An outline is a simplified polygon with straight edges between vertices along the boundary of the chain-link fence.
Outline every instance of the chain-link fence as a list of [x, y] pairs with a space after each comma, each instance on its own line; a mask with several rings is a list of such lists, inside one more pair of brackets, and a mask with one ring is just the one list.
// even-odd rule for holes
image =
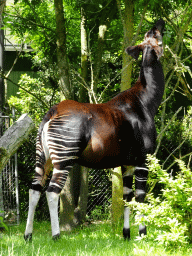
[[[0, 174], [0, 215], [4, 217], [11, 224], [19, 223], [19, 200], [18, 179], [17, 158], [17, 152], [15, 155], [10, 158], [7, 164]], [[7, 130], [14, 121], [15, 117], [14, 113], [14, 109], [12, 115], [13, 116], [6, 116], [0, 115], [0, 137], [4, 134], [5, 130]]]
[[97, 218], [101, 215], [106, 213], [108, 214], [109, 207], [111, 203], [112, 190], [111, 179], [111, 175], [109, 170], [100, 170], [90, 169], [89, 174], [89, 194], [88, 199], [87, 214], [88, 216], [92, 215], [92, 217]]
[[[26, 221], [28, 210], [28, 191], [31, 185], [31, 184], [35, 169], [35, 152], [36, 136], [36, 132], [34, 132], [29, 136], [29, 140], [24, 143], [19, 149], [16, 156], [13, 156], [4, 170], [3, 170], [0, 185], [0, 191], [2, 191], [3, 203], [3, 208], [0, 204], [0, 211], [4, 210], [6, 221], [13, 224], [19, 222], [18, 217], [22, 221]], [[99, 214], [105, 213], [107, 208], [110, 204], [111, 196], [111, 184], [109, 172], [104, 170], [100, 170], [90, 169], [89, 174], [89, 181], [88, 185], [89, 187], [88, 202], [87, 215], [90, 216], [93, 214]], [[37, 207], [35, 217], [39, 220], [49, 220], [49, 214], [47, 202], [46, 198], [45, 193], [42, 193], [39, 203]], [[19, 191], [19, 209], [18, 204], [17, 191]], [[18, 188], [17, 185], [17, 175], [18, 177]], [[46, 190], [46, 187], [43, 189]], [[18, 169], [18, 173], [16, 172]]]

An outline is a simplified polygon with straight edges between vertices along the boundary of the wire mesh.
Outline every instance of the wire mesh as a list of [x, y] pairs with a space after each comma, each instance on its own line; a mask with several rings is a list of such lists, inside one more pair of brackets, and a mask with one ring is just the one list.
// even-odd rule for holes
[[91, 215], [91, 214], [94, 210], [94, 209], [99, 207], [100, 211], [101, 214], [105, 212], [106, 208], [110, 205], [111, 201], [112, 192], [111, 189], [111, 181], [110, 174], [109, 170], [104, 170], [90, 169], [89, 174], [89, 184], [88, 182], [89, 190], [88, 202], [87, 211], [87, 215]]
[[10, 158], [9, 161], [4, 169], [3, 168], [2, 175], [2, 185], [3, 197], [4, 213], [4, 217], [7, 222], [9, 222], [9, 224], [15, 224], [19, 222], [18, 209], [16, 191], [16, 184], [15, 165], [15, 158], [14, 156]]
[[[7, 164], [0, 174], [0, 200], [1, 198], [0, 210], [1, 216], [3, 216], [6, 221], [10, 224], [18, 224], [19, 222], [19, 199], [18, 194], [17, 173], [17, 154], [16, 154], [10, 158]], [[4, 133], [10, 126], [14, 121], [14, 114], [12, 117], [6, 116], [2, 116], [1, 114], [0, 119], [0, 138]]]

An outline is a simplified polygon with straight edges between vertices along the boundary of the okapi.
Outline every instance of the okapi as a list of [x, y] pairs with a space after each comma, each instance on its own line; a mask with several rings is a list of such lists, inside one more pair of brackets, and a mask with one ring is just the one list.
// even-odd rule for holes
[[[36, 149], [36, 172], [32, 183], [32, 187], [29, 191], [29, 209], [27, 223], [24, 237], [26, 241], [32, 239], [33, 223], [35, 209], [40, 197], [41, 192], [47, 178], [53, 166], [53, 173], [46, 193], [49, 207], [51, 222], [53, 239], [60, 237], [60, 231], [58, 217], [58, 203], [59, 195], [64, 185], [70, 170], [76, 162], [83, 166], [94, 168], [112, 168], [122, 166], [123, 182], [124, 200], [128, 201], [132, 200], [134, 194], [132, 189], [133, 175], [135, 175], [135, 199], [139, 202], [143, 203], [146, 193], [146, 185], [148, 174], [148, 170], [146, 164], [146, 155], [154, 152], [156, 137], [156, 133], [154, 117], [163, 97], [164, 89], [164, 76], [162, 67], [159, 59], [163, 53], [162, 40], [165, 23], [161, 18], [150, 31], [146, 33], [143, 42], [136, 46], [127, 47], [126, 52], [137, 60], [141, 51], [142, 53], [142, 62], [140, 70], [139, 78], [133, 87], [119, 94], [111, 100], [106, 103], [98, 104], [80, 103], [70, 100], [63, 101], [51, 108], [45, 116], [40, 125], [37, 138]], [[124, 225], [123, 232], [124, 238], [130, 239], [129, 212], [129, 208], [125, 206], [124, 213]], [[139, 234], [146, 234], [146, 229], [145, 225], [139, 225]], [[126, 166], [131, 166], [131, 168], [126, 168]]]

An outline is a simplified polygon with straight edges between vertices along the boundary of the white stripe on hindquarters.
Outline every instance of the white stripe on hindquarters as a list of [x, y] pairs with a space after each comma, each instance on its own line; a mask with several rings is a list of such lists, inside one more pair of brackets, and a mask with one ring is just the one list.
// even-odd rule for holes
[[41, 136], [41, 140], [43, 148], [44, 154], [45, 154], [45, 158], [47, 161], [50, 157], [48, 143], [48, 132], [49, 124], [51, 120], [47, 121], [49, 122], [46, 122], [43, 128], [42, 134]]

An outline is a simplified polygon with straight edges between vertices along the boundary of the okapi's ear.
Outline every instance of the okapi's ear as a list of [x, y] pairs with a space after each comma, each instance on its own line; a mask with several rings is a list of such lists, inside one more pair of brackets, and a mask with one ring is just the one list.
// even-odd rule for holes
[[140, 45], [136, 46], [132, 46], [125, 49], [126, 53], [130, 55], [135, 59], [137, 60], [139, 56], [141, 50], [142, 50], [140, 46]]

